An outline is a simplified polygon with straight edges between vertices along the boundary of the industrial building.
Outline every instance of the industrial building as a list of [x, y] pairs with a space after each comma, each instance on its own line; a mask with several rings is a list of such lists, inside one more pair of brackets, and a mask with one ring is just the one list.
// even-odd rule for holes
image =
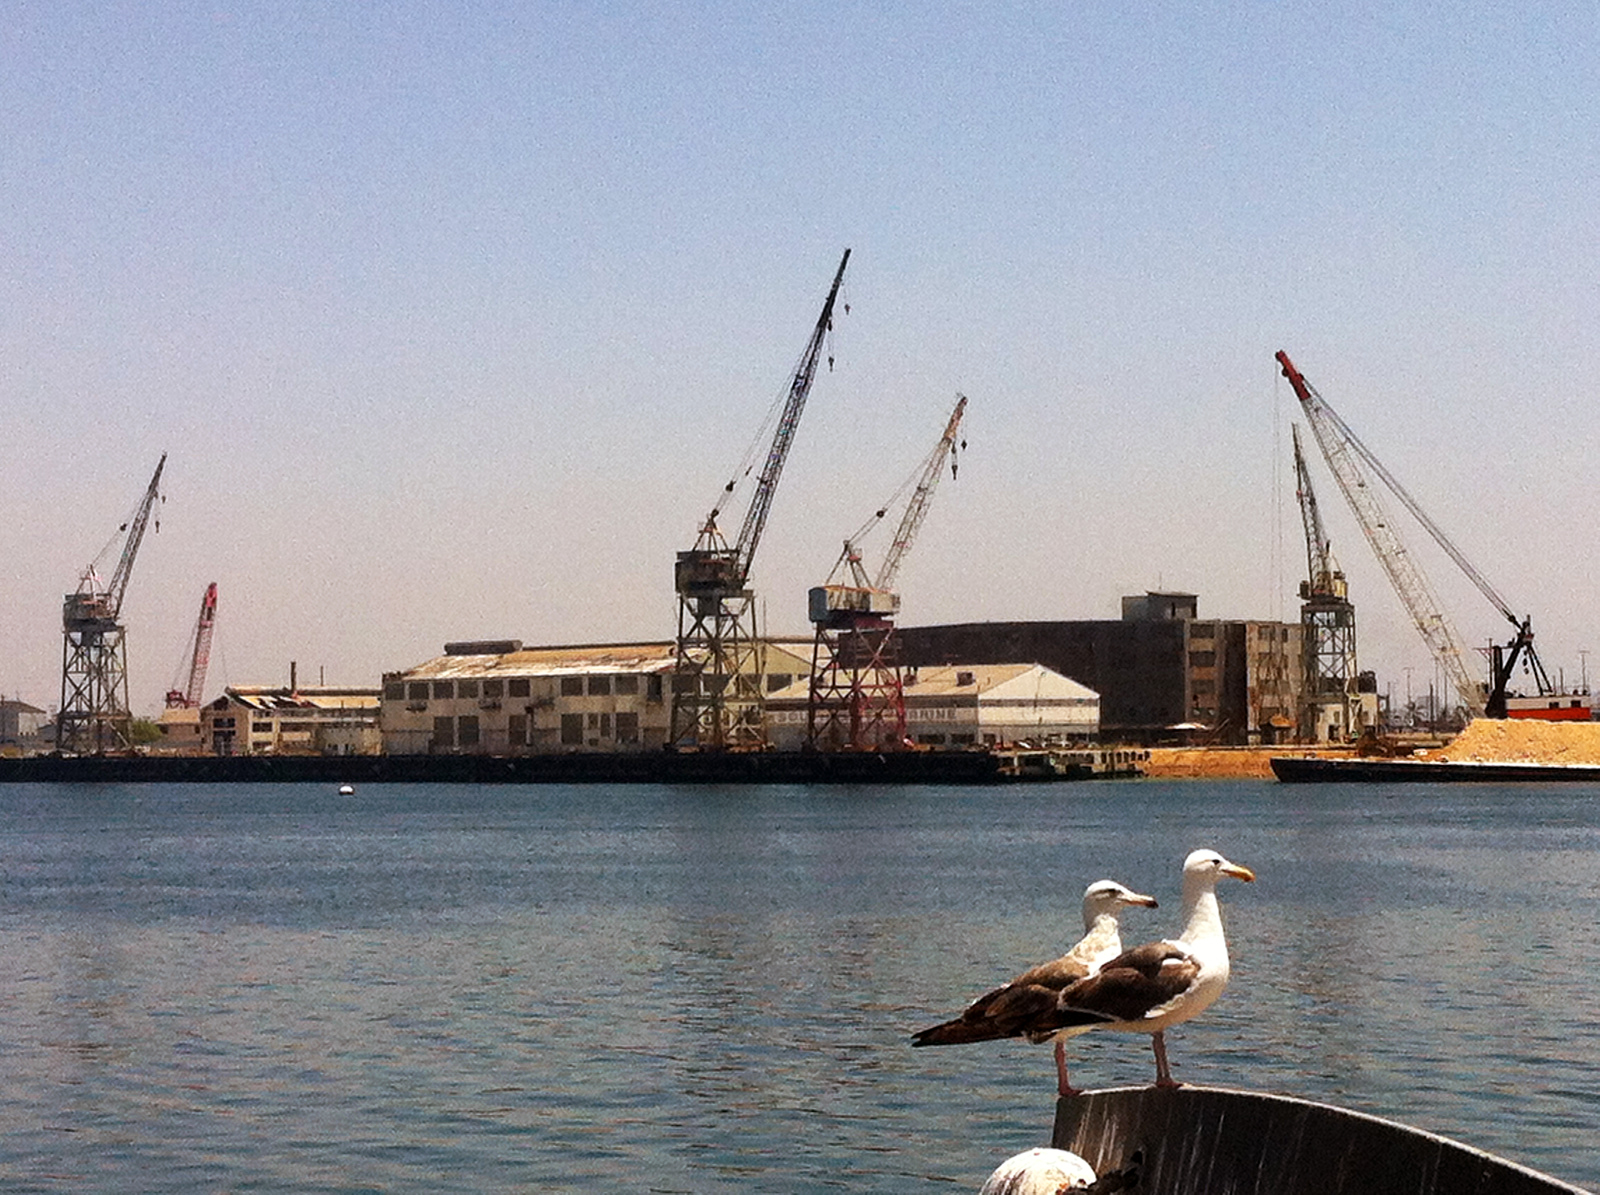
[[1101, 741], [1136, 743], [1199, 741], [1230, 744], [1267, 744], [1291, 740], [1296, 726], [1304, 680], [1302, 625], [1277, 621], [1200, 619], [1195, 594], [1153, 591], [1123, 599], [1120, 620], [989, 622], [899, 628], [901, 659], [905, 666], [972, 665], [1030, 659], [1099, 693]]
[[[1041, 746], [1073, 746], [1095, 740], [1099, 729], [1099, 695], [1073, 680], [1040, 665], [1012, 663], [930, 667], [904, 670], [903, 687], [908, 738], [918, 745], [935, 749], [1019, 743]], [[802, 677], [794, 684], [769, 694], [766, 702], [769, 740], [779, 750], [799, 750], [807, 742], [810, 695], [809, 678]]]
[[201, 751], [217, 755], [321, 754], [328, 755], [377, 754], [382, 747], [378, 724], [380, 705], [378, 689], [317, 686], [301, 688], [293, 684], [286, 687], [228, 687], [222, 696], [202, 706], [200, 717]]
[[192, 755], [204, 753], [201, 731], [202, 709], [198, 706], [171, 706], [161, 711], [155, 722], [161, 737], [148, 749], [164, 754]]
[[[519, 640], [447, 643], [444, 654], [408, 670], [384, 674], [382, 692], [382, 741], [385, 754], [451, 754], [522, 755], [569, 752], [661, 750], [669, 740], [676, 644], [657, 642], [525, 648]], [[766, 643], [764, 688], [781, 689], [809, 673], [808, 644]]]
[[19, 699], [0, 699], [0, 747], [37, 749], [41, 742], [41, 732], [49, 718], [46, 712]]

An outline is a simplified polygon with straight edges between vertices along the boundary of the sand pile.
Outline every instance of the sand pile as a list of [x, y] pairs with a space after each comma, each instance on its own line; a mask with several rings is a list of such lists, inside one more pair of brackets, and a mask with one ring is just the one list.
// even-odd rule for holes
[[1600, 765], [1600, 722], [1550, 722], [1530, 719], [1478, 720], [1471, 721], [1461, 734], [1444, 747], [1426, 754], [1423, 758], [1486, 762], [1526, 762]]
[[1146, 770], [1148, 776], [1157, 778], [1198, 779], [1202, 778], [1223, 779], [1248, 778], [1270, 779], [1273, 775], [1270, 766], [1270, 757], [1291, 752], [1308, 753], [1285, 747], [1261, 748], [1151, 748]]

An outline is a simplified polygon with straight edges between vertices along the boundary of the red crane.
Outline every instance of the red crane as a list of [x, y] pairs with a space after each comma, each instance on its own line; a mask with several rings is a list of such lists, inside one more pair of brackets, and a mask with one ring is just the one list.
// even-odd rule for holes
[[188, 653], [189, 663], [186, 683], [181, 689], [175, 686], [166, 693], [165, 708], [196, 708], [200, 703], [209, 661], [210, 650], [217, 610], [217, 583], [211, 582], [205, 591]]
[[[894, 538], [876, 578], [868, 578], [858, 544], [885, 516], [897, 498], [891, 498], [848, 540], [826, 583], [809, 591], [809, 617], [816, 626], [808, 703], [807, 746], [819, 749], [878, 750], [903, 748], [908, 745], [903, 674], [899, 665], [894, 619], [901, 606], [895, 584], [900, 568], [922, 524], [947, 459], [955, 474], [957, 442], [968, 399], [959, 395], [939, 441], [914, 474], [915, 484]], [[847, 569], [848, 581], [836, 584], [836, 580]]]

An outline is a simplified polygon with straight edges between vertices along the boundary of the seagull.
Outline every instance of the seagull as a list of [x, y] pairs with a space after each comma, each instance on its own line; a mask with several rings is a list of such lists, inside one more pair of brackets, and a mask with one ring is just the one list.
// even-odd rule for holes
[[1121, 909], [1132, 904], [1157, 908], [1157, 901], [1107, 878], [1088, 885], [1081, 910], [1086, 933], [1064, 956], [1029, 970], [978, 998], [957, 1018], [915, 1033], [912, 1046], [945, 1045], [1023, 1036], [1037, 1044], [1054, 1039], [1059, 1094], [1064, 1096], [1080, 1094], [1069, 1083], [1064, 1047], [1066, 1038], [1089, 1031], [1102, 1021], [1099, 1017], [1088, 1023], [1042, 1028], [1045, 1019], [1056, 1015], [1059, 995], [1073, 983], [1093, 975], [1102, 965], [1122, 953], [1118, 916]]
[[1186, 857], [1183, 874], [1184, 928], [1179, 937], [1150, 943], [1132, 949], [1104, 963], [1096, 973], [1060, 991], [1053, 1022], [1059, 1030], [1085, 1032], [1093, 1028], [1150, 1033], [1157, 1066], [1157, 1088], [1175, 1088], [1166, 1057], [1164, 1029], [1193, 1018], [1214, 1003], [1228, 982], [1230, 966], [1215, 886], [1224, 875], [1251, 882], [1257, 877], [1249, 868], [1232, 863], [1214, 850], [1200, 849]]

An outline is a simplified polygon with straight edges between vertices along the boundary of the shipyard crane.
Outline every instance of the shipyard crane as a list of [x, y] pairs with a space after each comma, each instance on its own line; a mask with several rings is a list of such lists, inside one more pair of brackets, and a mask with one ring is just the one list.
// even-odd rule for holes
[[[894, 619], [901, 605], [894, 582], [924, 519], [947, 460], [955, 474], [958, 436], [968, 399], [960, 395], [936, 446], [913, 475], [915, 483], [895, 535], [875, 578], [870, 579], [862, 562], [860, 540], [882, 520], [899, 496], [895, 494], [848, 540], [826, 583], [809, 591], [809, 617], [816, 627], [808, 700], [808, 748], [867, 750], [897, 749], [908, 744], [902, 670], [899, 666]], [[836, 582], [843, 571], [849, 574], [847, 583]]]
[[765, 670], [764, 649], [758, 633], [754, 595], [746, 583], [797, 428], [817, 371], [850, 252], [846, 248], [810, 338], [793, 373], [775, 431], [736, 540], [730, 544], [719, 526], [722, 508], [747, 470], [735, 474], [702, 524], [693, 548], [677, 553], [674, 577], [679, 611], [674, 670], [669, 746], [676, 749], [748, 750], [765, 748], [763, 675]]
[[180, 688], [176, 685], [166, 693], [165, 708], [197, 708], [200, 703], [209, 661], [210, 650], [217, 610], [217, 583], [211, 582], [205, 591], [187, 655], [189, 660], [186, 683]]
[[[120, 621], [120, 611], [133, 566], [159, 495], [159, 485], [166, 458], [164, 453], [134, 514], [119, 527], [118, 535], [125, 535], [122, 552], [109, 583], [102, 583], [93, 561], [82, 574], [77, 590], [63, 598], [63, 664], [61, 698], [57, 720], [57, 751], [82, 755], [130, 748], [125, 630]], [[100, 556], [105, 556], [116, 541], [115, 536]]]
[[[1279, 350], [1275, 357], [1295, 392], [1330, 469], [1388, 577], [1435, 660], [1456, 691], [1465, 710], [1473, 716], [1506, 717], [1507, 686], [1518, 662], [1523, 662], [1543, 695], [1553, 689], [1535, 650], [1530, 616], [1519, 616], [1416, 501], [1296, 369], [1285, 352]], [[1363, 465], [1381, 481], [1516, 631], [1509, 645], [1492, 647], [1491, 678], [1487, 690], [1469, 674], [1463, 644], [1422, 571], [1407, 550]]]
[[1300, 734], [1303, 741], [1329, 741], [1350, 738], [1359, 732], [1360, 712], [1356, 651], [1355, 614], [1344, 573], [1337, 566], [1319, 509], [1303, 449], [1298, 423], [1291, 425], [1298, 501], [1307, 545], [1307, 580], [1300, 583], [1303, 666], [1305, 697], [1301, 704]]

